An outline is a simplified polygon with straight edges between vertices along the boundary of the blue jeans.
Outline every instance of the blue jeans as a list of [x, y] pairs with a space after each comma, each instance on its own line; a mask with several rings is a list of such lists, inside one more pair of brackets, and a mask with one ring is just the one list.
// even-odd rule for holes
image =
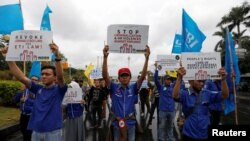
[[[126, 127], [128, 128], [128, 133], [127, 138], [128, 136], [128, 141], [135, 141], [135, 125], [130, 126]], [[120, 137], [120, 133], [119, 128], [118, 126], [113, 126], [113, 133], [114, 141], [119, 141]]]
[[175, 112], [171, 112], [159, 111], [159, 141], [173, 141], [174, 139], [173, 133], [174, 121]]
[[57, 129], [59, 130], [56, 130], [48, 132], [39, 132], [33, 131], [32, 133], [32, 137], [31, 141], [62, 141], [62, 129]]

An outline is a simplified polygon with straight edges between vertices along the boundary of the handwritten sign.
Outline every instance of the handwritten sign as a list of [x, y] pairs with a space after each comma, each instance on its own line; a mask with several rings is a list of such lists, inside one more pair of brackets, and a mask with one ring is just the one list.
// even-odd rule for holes
[[214, 52], [212, 53], [182, 53], [182, 65], [186, 70], [186, 74], [183, 79], [186, 80], [197, 80], [216, 79], [220, 79], [220, 77], [218, 73], [218, 71], [221, 67], [221, 62], [220, 53]]
[[110, 25], [108, 28], [107, 36], [107, 40], [109, 47], [109, 52], [118, 53], [143, 53], [145, 52], [145, 48], [148, 43], [148, 36], [149, 26], [147, 25], [141, 25], [121, 24], [117, 24], [115, 25]]
[[49, 46], [50, 43], [52, 43], [52, 39], [53, 35], [51, 31], [45, 31], [25, 30], [19, 30], [21, 31], [16, 31], [12, 32], [10, 38], [10, 42], [8, 52], [6, 57], [6, 61], [50, 61], [51, 59], [51, 50]]
[[83, 96], [82, 89], [80, 88], [68, 88], [63, 100], [63, 105], [65, 105], [69, 103], [80, 103], [80, 102], [82, 99], [82, 94]]

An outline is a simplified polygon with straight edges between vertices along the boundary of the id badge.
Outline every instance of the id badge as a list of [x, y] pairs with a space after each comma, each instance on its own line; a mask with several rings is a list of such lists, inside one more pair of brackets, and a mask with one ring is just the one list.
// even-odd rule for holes
[[124, 119], [121, 119], [118, 121], [119, 125], [120, 128], [124, 128], [125, 127], [125, 123]]

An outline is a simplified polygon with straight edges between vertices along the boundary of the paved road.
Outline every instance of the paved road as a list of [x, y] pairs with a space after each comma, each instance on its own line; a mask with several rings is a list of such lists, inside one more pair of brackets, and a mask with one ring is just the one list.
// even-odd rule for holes
[[[239, 96], [237, 96], [238, 106], [237, 105], [238, 112], [239, 124], [250, 124], [250, 97], [249, 92], [247, 95], [243, 94], [239, 94]], [[85, 128], [85, 135], [86, 141], [104, 141], [106, 137], [108, 126], [107, 128], [108, 121], [109, 123], [108, 117], [108, 113], [106, 117], [106, 120], [102, 120], [102, 124], [101, 128], [95, 129], [88, 128], [90, 127], [90, 125], [89, 120], [86, 121]], [[150, 128], [144, 130], [144, 133], [141, 134], [139, 133], [136, 134], [136, 141], [157, 141], [157, 130], [156, 111], [154, 115], [155, 119], [152, 121], [152, 125], [148, 127]], [[225, 117], [222, 118], [222, 124], [234, 124], [234, 112], [232, 112], [229, 116]], [[16, 133], [13, 133], [13, 135], [9, 136], [7, 140], [10, 141], [21, 141], [22, 139], [21, 140], [22, 135], [21, 135], [20, 131]], [[145, 118], [140, 118], [138, 115], [140, 114], [137, 114], [137, 118], [143, 128], [145, 125]], [[139, 113], [138, 103], [136, 107], [138, 112]], [[84, 119], [85, 121], [85, 116]]]
[[[109, 124], [107, 123], [111, 121], [109, 119], [108, 108], [107, 111], [106, 119], [103, 119], [102, 122], [101, 128], [97, 128], [97, 129], [90, 128], [90, 121], [87, 117], [86, 119], [86, 112], [83, 120], [85, 121], [85, 137], [86, 141], [103, 141], [105, 140], [108, 129], [107, 125]], [[141, 124], [144, 129], [144, 133], [137, 133], [136, 136], [136, 140], [139, 141], [156, 141], [157, 139], [157, 131], [156, 110], [154, 115], [155, 117], [155, 119], [153, 119], [152, 124], [148, 128], [144, 128], [146, 125], [146, 120], [145, 122], [146, 116], [142, 118], [137, 114], [138, 115], [137, 118], [138, 120]], [[19, 131], [15, 133], [14, 133], [8, 137], [6, 141], [22, 141], [22, 136], [20, 131]], [[137, 111], [139, 111], [138, 104], [136, 104]], [[149, 115], [147, 116], [148, 118], [149, 116]]]

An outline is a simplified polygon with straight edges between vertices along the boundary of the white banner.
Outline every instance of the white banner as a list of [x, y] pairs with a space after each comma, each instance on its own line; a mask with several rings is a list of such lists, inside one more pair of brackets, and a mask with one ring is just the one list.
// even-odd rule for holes
[[149, 88], [148, 85], [148, 80], [143, 80], [141, 87], [142, 88]]
[[69, 103], [80, 103], [80, 102], [83, 98], [82, 99], [83, 94], [82, 92], [82, 88], [68, 88], [63, 100], [62, 104], [65, 105]]
[[181, 56], [182, 61], [182, 65], [186, 70], [186, 75], [182, 78], [185, 80], [197, 80], [216, 79], [220, 79], [220, 77], [218, 73], [218, 71], [221, 67], [221, 62], [220, 53], [216, 52], [212, 52], [214, 53], [182, 53], [182, 58]]
[[98, 68], [96, 69], [91, 70], [90, 77], [90, 79], [98, 79], [102, 78], [102, 73], [101, 69]]
[[107, 42], [109, 46], [109, 52], [120, 53], [143, 53], [145, 52], [145, 48], [148, 43], [148, 36], [149, 26], [147, 25], [140, 25], [120, 24], [114, 24], [116, 25], [112, 25], [108, 26], [107, 37]]
[[157, 55], [157, 68], [159, 72], [160, 77], [161, 76], [166, 74], [166, 70], [177, 70], [180, 66], [180, 55]]
[[51, 31], [46, 31], [26, 30], [21, 30], [19, 31], [15, 31], [11, 33], [9, 46], [8, 51], [6, 58], [6, 61], [50, 61], [51, 59], [51, 54], [52, 52], [49, 46], [50, 43], [52, 43], [52, 39], [53, 35]]

